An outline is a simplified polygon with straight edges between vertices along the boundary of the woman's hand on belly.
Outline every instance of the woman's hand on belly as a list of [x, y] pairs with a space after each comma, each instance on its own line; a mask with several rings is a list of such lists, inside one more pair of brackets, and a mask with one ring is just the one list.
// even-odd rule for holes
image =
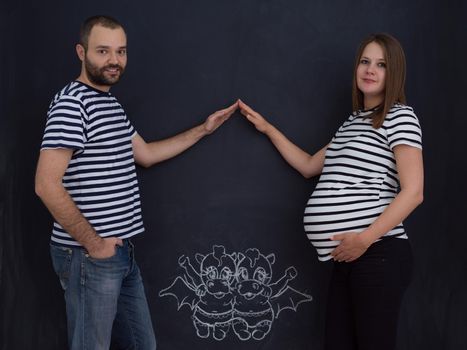
[[333, 236], [330, 240], [337, 241], [341, 241], [339, 245], [331, 252], [331, 255], [335, 261], [343, 262], [341, 261], [349, 262], [353, 261], [360, 257], [368, 248], [371, 244], [366, 241], [361, 233], [353, 232], [349, 232], [345, 233], [339, 234]]

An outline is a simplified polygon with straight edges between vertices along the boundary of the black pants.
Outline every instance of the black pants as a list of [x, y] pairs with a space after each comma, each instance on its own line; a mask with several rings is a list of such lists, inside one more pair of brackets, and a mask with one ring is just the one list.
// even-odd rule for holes
[[325, 350], [394, 350], [396, 345], [397, 327], [400, 307], [403, 295], [411, 279], [412, 261], [411, 247], [407, 239], [387, 238], [375, 243], [359, 258], [351, 263], [335, 262], [329, 289], [326, 317]]

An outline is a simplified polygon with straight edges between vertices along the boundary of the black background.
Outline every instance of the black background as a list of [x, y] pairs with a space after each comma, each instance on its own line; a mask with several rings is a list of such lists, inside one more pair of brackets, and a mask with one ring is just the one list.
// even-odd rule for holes
[[[66, 326], [63, 295], [50, 263], [48, 245], [52, 219], [34, 193], [34, 174], [48, 105], [54, 93], [79, 74], [80, 65], [74, 51], [81, 20], [98, 12], [113, 15], [126, 26], [129, 46], [129, 66], [120, 84], [112, 89], [141, 135], [147, 140], [165, 138], [202, 122], [209, 114], [242, 98], [270, 120], [297, 144], [312, 153], [326, 144], [351, 111], [351, 83], [354, 54], [361, 39], [373, 32], [386, 31], [397, 37], [405, 48], [408, 66], [406, 91], [409, 105], [413, 106], [422, 124], [426, 178], [424, 203], [405, 221], [415, 255], [414, 279], [403, 302], [397, 350], [440, 349], [467, 349], [467, 241], [464, 220], [466, 213], [465, 156], [466, 14], [466, 2], [426, 1], [362, 1], [258, 0], [84, 1], [2, 1], [0, 28], [1, 89], [0, 100], [0, 349], [66, 349]], [[283, 161], [266, 138], [255, 131], [237, 112], [221, 129], [178, 157], [147, 170], [139, 169], [146, 233], [135, 241], [160, 349], [322, 349], [325, 297], [331, 264], [319, 262], [302, 229], [302, 212], [317, 180], [305, 180]], [[301, 304], [297, 312], [283, 311], [265, 340], [242, 342], [231, 334], [222, 342], [197, 338], [187, 309], [176, 310], [176, 300], [157, 296], [181, 272], [176, 260], [183, 254], [193, 258], [195, 253], [207, 254], [215, 243], [224, 245], [229, 253], [256, 246], [263, 254], [275, 253], [277, 278], [290, 265], [299, 272], [292, 286], [313, 296], [313, 302]]]

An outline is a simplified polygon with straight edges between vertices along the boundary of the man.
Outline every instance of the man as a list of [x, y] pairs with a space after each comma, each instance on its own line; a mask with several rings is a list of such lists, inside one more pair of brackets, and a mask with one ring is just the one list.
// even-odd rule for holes
[[208, 117], [204, 123], [169, 139], [148, 143], [135, 131], [117, 100], [109, 91], [110, 87], [119, 81], [127, 63], [127, 45], [125, 32], [121, 24], [108, 16], [95, 16], [86, 20], [81, 28], [80, 43], [76, 45], [76, 51], [82, 63], [80, 76], [56, 94], [50, 106], [36, 174], [36, 192], [55, 219], [51, 241], [51, 252], [53, 264], [65, 292], [69, 345], [71, 349], [108, 349], [112, 340], [119, 348], [156, 349], [156, 343], [149, 311], [139, 270], [133, 258], [133, 246], [129, 238], [144, 231], [141, 213], [139, 190], [135, 170], [135, 163], [146, 167], [176, 156], [219, 127], [237, 109], [237, 103]]

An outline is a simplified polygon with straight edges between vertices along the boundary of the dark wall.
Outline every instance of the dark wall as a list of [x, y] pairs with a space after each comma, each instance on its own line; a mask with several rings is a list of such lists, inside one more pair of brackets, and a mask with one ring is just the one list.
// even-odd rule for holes
[[[300, 146], [312, 153], [325, 145], [350, 112], [350, 87], [354, 53], [360, 40], [371, 32], [386, 31], [399, 38], [405, 49], [408, 63], [407, 95], [422, 124], [426, 175], [425, 202], [405, 221], [415, 255], [414, 278], [405, 298], [401, 315], [398, 350], [467, 349], [467, 266], [465, 218], [465, 113], [466, 55], [465, 2], [416, 1], [387, 1], [231, 0], [113, 2], [84, 0], [79, 2], [2, 1], [0, 5], [0, 88], [0, 349], [64, 349], [66, 345], [65, 311], [59, 283], [52, 270], [48, 250], [51, 218], [34, 194], [33, 179], [47, 108], [53, 94], [79, 74], [79, 63], [74, 51], [79, 25], [89, 14], [104, 13], [118, 17], [126, 26], [129, 39], [129, 65], [124, 78], [112, 91], [120, 99], [134, 125], [146, 140], [164, 138], [202, 122], [211, 113], [242, 97]], [[237, 113], [222, 128], [179, 157], [139, 173], [146, 233], [135, 239], [139, 264], [142, 270], [160, 349], [322, 349], [325, 299], [330, 263], [319, 263], [302, 230], [302, 212], [317, 180], [305, 180], [282, 160], [267, 139]], [[288, 283], [304, 300], [295, 310], [282, 310], [264, 340], [241, 341], [232, 332], [222, 341], [198, 338], [191, 319], [192, 311], [185, 305], [178, 310], [176, 297], [158, 295], [183, 273], [177, 261], [184, 255], [195, 265], [195, 255], [211, 253], [214, 245], [222, 245], [228, 254], [256, 248], [264, 255], [274, 253], [273, 283], [294, 266], [297, 276]]]

